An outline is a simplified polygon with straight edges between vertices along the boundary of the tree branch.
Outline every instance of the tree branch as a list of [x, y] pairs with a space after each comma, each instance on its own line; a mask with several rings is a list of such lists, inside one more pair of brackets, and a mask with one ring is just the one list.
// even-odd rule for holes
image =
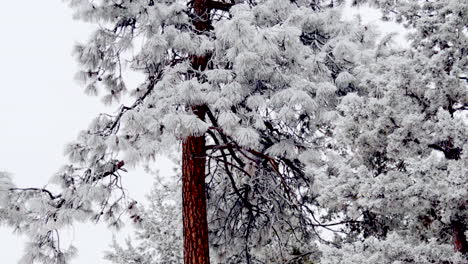
[[42, 188], [9, 188], [9, 191], [25, 191], [42, 192], [48, 194], [51, 200], [54, 200], [61, 197], [62, 196], [61, 194], [55, 195], [52, 194], [52, 192], [46, 189]]

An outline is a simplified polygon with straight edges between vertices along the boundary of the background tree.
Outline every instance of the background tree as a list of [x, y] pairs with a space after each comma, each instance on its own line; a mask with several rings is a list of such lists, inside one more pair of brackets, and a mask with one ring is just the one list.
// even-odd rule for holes
[[163, 264], [172, 264], [183, 263], [183, 246], [182, 227], [183, 229], [181, 210], [182, 212], [182, 199], [180, 179], [175, 178], [169, 179], [157, 179], [148, 197], [149, 205], [143, 209], [141, 215], [144, 220], [135, 233], [134, 241], [127, 240], [125, 246], [121, 246], [115, 240], [110, 249], [106, 254], [106, 258], [114, 263], [121, 264], [141, 263], [150, 264], [158, 263]]
[[340, 154], [330, 153], [324, 162], [328, 163], [326, 172], [316, 178], [322, 194], [319, 199], [330, 212], [330, 217], [342, 217], [361, 220], [358, 225], [350, 225], [346, 229], [349, 234], [345, 239], [345, 245], [341, 250], [331, 249], [325, 263], [366, 263], [387, 262], [412, 263], [465, 263], [467, 250], [466, 230], [468, 225], [466, 208], [468, 199], [467, 156], [467, 134], [465, 113], [468, 94], [466, 79], [467, 71], [467, 34], [468, 4], [457, 1], [369, 1], [383, 8], [385, 19], [396, 19], [410, 28], [411, 49], [400, 54], [388, 48], [388, 38], [383, 41], [375, 58], [357, 72], [357, 93], [345, 96], [338, 107], [341, 116], [333, 128], [338, 144], [346, 146]]

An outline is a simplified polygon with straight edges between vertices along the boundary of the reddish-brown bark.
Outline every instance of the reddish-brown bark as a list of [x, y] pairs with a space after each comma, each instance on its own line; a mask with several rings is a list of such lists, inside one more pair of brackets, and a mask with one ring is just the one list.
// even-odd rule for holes
[[463, 254], [467, 254], [468, 252], [468, 242], [465, 234], [466, 228], [462, 222], [463, 221], [454, 221], [452, 224], [453, 243], [455, 250], [462, 253]]
[[[206, 163], [205, 152], [205, 138], [202, 134], [201, 136], [190, 136], [183, 142], [182, 155], [182, 176], [183, 216], [184, 257], [184, 264], [209, 264], [209, 246], [208, 233], [207, 212], [205, 188], [205, 167]], [[210, 14], [206, 0], [193, 0], [192, 5], [194, 16], [193, 25], [199, 33], [209, 30], [211, 25], [210, 18]], [[207, 67], [208, 56], [191, 56], [192, 68], [199, 70], [203, 70]], [[205, 106], [200, 105], [198, 106], [192, 106], [192, 110], [200, 119], [204, 120], [206, 110]]]
[[[183, 186], [183, 219], [184, 241], [184, 264], [209, 264], [209, 254], [208, 231], [206, 202], [205, 185], [205, 140], [204, 136], [189, 136], [183, 144], [182, 155], [182, 166], [183, 176], [182, 180]], [[203, 107], [193, 107], [199, 117], [203, 119], [205, 113]]]

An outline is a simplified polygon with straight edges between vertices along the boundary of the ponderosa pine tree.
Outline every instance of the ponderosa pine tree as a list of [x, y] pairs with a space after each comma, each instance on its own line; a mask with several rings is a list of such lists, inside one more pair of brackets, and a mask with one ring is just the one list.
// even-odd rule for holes
[[[334, 136], [333, 147], [319, 159], [312, 162], [305, 162], [314, 173], [318, 192], [318, 200], [324, 210], [329, 210], [321, 217], [349, 220], [347, 225], [332, 229], [336, 235], [335, 245], [322, 246], [322, 263], [465, 263], [467, 242], [467, 157], [463, 151], [467, 145], [466, 117], [462, 111], [467, 110], [467, 61], [466, 44], [467, 6], [456, 1], [425, 2], [421, 4], [415, 1], [389, 2], [380, 1], [386, 14], [398, 14], [398, 21], [405, 23], [414, 32], [410, 37], [412, 48], [406, 51], [391, 48], [392, 34], [383, 38], [371, 58], [354, 70], [354, 92], [343, 97], [337, 109], [339, 114], [330, 131]], [[130, 248], [115, 248], [111, 255], [116, 256], [131, 253], [140, 255], [149, 244], [137, 250]], [[154, 232], [152, 238], [161, 237], [162, 233]], [[269, 263], [282, 263], [270, 258]], [[143, 233], [153, 229], [143, 228]]]
[[[340, 72], [353, 67], [356, 63], [349, 52], [368, 49], [371, 45], [359, 37], [364, 30], [339, 20], [339, 14], [333, 10], [333, 2], [307, 1], [247, 1], [234, 6], [234, 2], [205, 1], [99, 1], [73, 0], [69, 3], [76, 11], [76, 17], [100, 25], [87, 44], [76, 46], [76, 55], [84, 70], [78, 76], [86, 85], [86, 93], [93, 94], [104, 91], [104, 103], [117, 103], [127, 90], [122, 74], [126, 65], [144, 74], [145, 80], [140, 86], [130, 90], [129, 94], [135, 98], [133, 104], [120, 106], [115, 115], [99, 115], [87, 130], [83, 131], [76, 142], [66, 148], [72, 163], [56, 175], [55, 180], [64, 190], [57, 195], [45, 189], [8, 187], [8, 206], [2, 209], [9, 223], [32, 237], [24, 262], [42, 261], [48, 263], [65, 262], [75, 250], [64, 251], [59, 245], [58, 230], [76, 220], [99, 219], [103, 218], [116, 228], [122, 224], [121, 211], [128, 208], [133, 221], [142, 221], [133, 204], [122, 206], [125, 197], [119, 179], [124, 166], [151, 161], [157, 154], [177, 151], [178, 143], [183, 142], [183, 185], [184, 193], [185, 263], [207, 263], [206, 222], [203, 212], [205, 192], [211, 195], [212, 243], [220, 253], [235, 244], [236, 253], [228, 257], [252, 263], [251, 245], [261, 246], [273, 238], [285, 245], [278, 252], [282, 255], [290, 241], [295, 239], [310, 247], [315, 227], [323, 225], [310, 217], [315, 196], [311, 192], [311, 180], [303, 173], [303, 163], [297, 158], [301, 152], [312, 149], [325, 139], [319, 128], [326, 126], [339, 92], [333, 82]], [[293, 249], [296, 255], [314, 256], [316, 251], [303, 252], [299, 249]], [[340, 74], [344, 82], [351, 81], [351, 74]], [[203, 187], [205, 175], [209, 186]]]
[[[23, 262], [64, 263], [74, 254], [74, 249], [61, 249], [57, 230], [76, 221], [104, 219], [117, 228], [122, 224], [122, 212], [127, 211], [132, 220], [148, 228], [134, 203], [126, 200], [119, 179], [125, 166], [153, 162], [157, 155], [179, 153], [182, 142], [182, 183], [189, 178], [194, 180], [184, 195], [182, 206], [196, 194], [199, 199], [207, 198], [208, 219], [202, 219], [197, 208], [184, 208], [185, 263], [208, 263], [208, 246], [205, 233], [209, 233], [212, 256], [219, 263], [387, 263], [464, 263], [463, 255], [454, 253], [454, 248], [462, 253], [465, 244], [467, 185], [466, 126], [458, 113], [466, 107], [466, 84], [461, 80], [466, 72], [466, 7], [453, 1], [443, 1], [450, 12], [437, 13], [431, 5], [408, 5], [409, 1], [372, 1], [395, 12], [402, 9], [415, 33], [412, 51], [396, 51], [388, 47], [388, 37], [376, 45], [373, 27], [340, 20], [339, 7], [344, 1], [293, 0], [200, 1], [69, 0], [78, 18], [100, 25], [87, 44], [77, 46], [76, 55], [83, 68], [79, 75], [89, 94], [102, 93], [104, 103], [118, 103], [126, 92], [134, 99], [133, 103], [119, 106], [115, 115], [99, 115], [67, 150], [72, 164], [63, 168], [54, 178], [63, 189], [59, 195], [42, 188], [15, 188], [5, 174], [0, 175], [1, 220], [32, 237]], [[122, 74], [126, 69], [143, 73], [146, 81], [128, 91]], [[192, 230], [204, 238], [198, 248], [189, 242]], [[332, 242], [319, 232], [322, 228], [337, 234]], [[445, 36], [443, 25], [457, 29]], [[430, 150], [442, 150], [443, 158], [438, 156]], [[163, 244], [154, 244], [157, 251], [165, 249]], [[194, 204], [205, 206], [198, 199]], [[190, 228], [194, 224], [203, 228]]]
[[[370, 43], [362, 40], [363, 29], [340, 21], [331, 3], [312, 1], [251, 1], [231, 7], [229, 15], [224, 11], [234, 4], [215, 1], [89, 1], [75, 0], [70, 2], [78, 18], [101, 25], [87, 45], [77, 45], [76, 55], [84, 70], [78, 75], [86, 84], [86, 91], [91, 94], [104, 90], [103, 100], [106, 104], [118, 101], [127, 89], [121, 73], [126, 63], [146, 76], [146, 82], [129, 92], [136, 98], [133, 104], [121, 107], [115, 116], [101, 115], [80, 136], [77, 142], [69, 145], [66, 151], [74, 164], [64, 168], [54, 179], [63, 187], [63, 193], [55, 195], [46, 189], [9, 187], [9, 206], [4, 209], [13, 226], [31, 235], [33, 240], [24, 261], [64, 262], [74, 251], [64, 252], [58, 244], [58, 229], [76, 220], [105, 218], [113, 226], [121, 225], [122, 196], [114, 193], [122, 190], [118, 175], [125, 165], [151, 161], [157, 154], [175, 151], [178, 142], [183, 142], [183, 183], [188, 178], [195, 180], [186, 191], [197, 193], [195, 208], [185, 207], [186, 233], [197, 232], [204, 238], [204, 215], [195, 216], [203, 206], [204, 182], [200, 176], [207, 167], [207, 193], [211, 196], [213, 245], [221, 252], [234, 244], [241, 247], [231, 258], [253, 262], [250, 251], [253, 244], [260, 247], [274, 237], [287, 246], [290, 240], [296, 239], [309, 246], [316, 226], [323, 225], [310, 217], [314, 200], [310, 187], [311, 181], [304, 173], [299, 154], [316, 146], [324, 137], [318, 130], [329, 122], [328, 110], [332, 109], [340, 92], [333, 83], [340, 72], [353, 67], [356, 63], [349, 53], [370, 48]], [[186, 263], [207, 262], [207, 245], [193, 240], [186, 246]], [[303, 252], [295, 248], [295, 254], [309, 256], [316, 251]], [[352, 76], [342, 73], [343, 82], [351, 82]], [[137, 222], [142, 219], [132, 212], [131, 217]], [[279, 233], [286, 234], [287, 239], [280, 240]], [[131, 48], [134, 56], [125, 56]], [[200, 248], [204, 253], [191, 253]], [[281, 246], [278, 254], [284, 254]], [[128, 208], [134, 210], [133, 202]], [[207, 134], [209, 142], [204, 143]]]

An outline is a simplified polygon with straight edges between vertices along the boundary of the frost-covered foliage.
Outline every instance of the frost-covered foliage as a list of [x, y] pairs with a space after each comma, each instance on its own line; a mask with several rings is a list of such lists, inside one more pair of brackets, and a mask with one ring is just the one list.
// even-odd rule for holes
[[[411, 32], [410, 38], [412, 49], [404, 52], [381, 52], [372, 60], [356, 69], [356, 92], [344, 96], [337, 108], [339, 116], [332, 128], [334, 136], [333, 149], [321, 160], [326, 166], [315, 176], [317, 188], [321, 193], [318, 200], [327, 211], [324, 217], [352, 220], [343, 230], [347, 234], [336, 238], [343, 245], [340, 250], [330, 249], [323, 251], [325, 263], [465, 263], [468, 246], [466, 238], [467, 223], [468, 183], [468, 133], [465, 112], [468, 100], [467, 75], [467, 34], [468, 4], [462, 1], [366, 1], [376, 3], [389, 12], [385, 14], [407, 24]], [[388, 51], [392, 48], [385, 44]]]
[[[436, 84], [446, 86], [449, 82], [452, 86], [457, 87], [457, 85], [452, 85], [453, 81], [449, 79], [443, 79], [443, 76], [449, 75], [455, 77], [466, 77], [466, 73], [468, 65], [468, 51], [465, 49], [468, 44], [468, 2], [455, 0], [440, 0], [434, 1], [412, 0], [353, 0], [357, 3], [369, 3], [381, 8], [384, 12], [384, 18], [394, 20], [402, 23], [410, 29], [409, 39], [415, 51], [428, 58], [431, 62], [427, 69], [432, 71], [432, 77], [437, 79]], [[453, 103], [459, 103], [453, 91], [449, 90], [447, 96]]]
[[143, 210], [141, 214], [143, 219], [136, 232], [135, 237], [138, 245], [134, 245], [128, 239], [126, 247], [122, 247], [115, 240], [110, 251], [106, 252], [106, 259], [118, 264], [177, 264], [183, 262], [182, 235], [182, 227], [181, 202], [182, 204], [181, 186], [173, 180], [157, 180], [148, 198], [149, 206]]
[[[100, 96], [105, 104], [119, 104], [122, 98], [133, 102], [119, 106], [113, 115], [101, 114], [65, 150], [71, 161], [53, 179], [63, 189], [59, 195], [44, 188], [15, 188], [5, 174], [0, 174], [0, 219], [32, 237], [23, 263], [66, 263], [76, 250], [60, 248], [57, 230], [76, 221], [105, 219], [114, 228], [122, 225], [122, 213], [127, 212], [131, 221], [143, 225], [136, 241], [122, 248], [116, 242], [107, 257], [116, 263], [181, 263], [178, 199], [164, 197], [175, 195], [175, 187], [154, 189], [151, 206], [142, 212], [125, 195], [119, 180], [124, 167], [154, 162], [156, 155], [177, 153], [181, 142], [190, 136], [206, 136], [207, 184], [211, 256], [214, 263], [461, 263], [466, 252], [468, 147], [466, 125], [460, 113], [467, 108], [466, 4], [453, 1], [368, 1], [400, 14], [401, 20], [413, 30], [411, 51], [393, 50], [390, 35], [376, 43], [376, 32], [372, 25], [361, 25], [358, 20], [347, 22], [340, 20], [340, 1], [299, 0], [211, 1], [210, 17], [213, 22], [208, 31], [198, 32], [193, 25], [200, 19], [193, 14], [190, 1], [68, 0], [77, 18], [100, 25], [87, 43], [76, 46], [75, 53], [82, 69], [77, 75], [90, 95]], [[145, 78], [138, 87], [128, 87], [123, 74], [126, 70], [138, 72]], [[208, 59], [207, 67], [194, 68], [192, 60]], [[204, 119], [192, 110], [202, 108], [206, 115]], [[327, 232], [336, 234], [331, 240]]]
[[[177, 264], [183, 262], [182, 233], [182, 218], [180, 213], [182, 209], [182, 199], [180, 182], [165, 182], [157, 181], [148, 197], [149, 206], [145, 207], [141, 213], [143, 220], [136, 231], [132, 239], [128, 239], [125, 246], [120, 245], [115, 241], [111, 246], [111, 250], [106, 252], [106, 258], [117, 264], [137, 263], [152, 264]], [[255, 259], [260, 259], [266, 263], [282, 263], [285, 258], [285, 254], [292, 263], [304, 263], [305, 255], [300, 252], [311, 247], [305, 244], [300, 240], [295, 240], [289, 241], [288, 245], [292, 247], [290, 252], [284, 252], [282, 256], [277, 250], [281, 246], [276, 240], [266, 241], [262, 247], [254, 247], [251, 253], [251, 257]], [[232, 244], [232, 247], [224, 249], [223, 253], [229, 256], [236, 253], [235, 244]], [[218, 255], [212, 255], [211, 258], [212, 263], [233, 263], [230, 261], [224, 262]], [[218, 245], [212, 242], [211, 241], [210, 246], [215, 253]]]
[[[442, 245], [433, 239], [421, 244], [418, 240], [414, 241], [408, 241], [408, 237], [399, 235], [395, 233], [391, 233], [383, 239], [378, 239], [374, 237], [370, 237], [352, 244], [344, 244], [341, 248], [331, 247], [323, 247], [324, 255], [320, 264], [354, 264], [361, 263], [365, 264], [384, 263], [414, 263], [418, 264], [437, 263], [467, 263], [458, 255], [453, 253], [453, 249], [448, 245]], [[448, 262], [440, 262], [441, 258]]]
[[[322, 160], [325, 168], [315, 170], [316, 189], [320, 190], [319, 202], [327, 211], [326, 218], [348, 219], [352, 222], [344, 229], [348, 233], [343, 238], [346, 244], [355, 241], [353, 254], [357, 256], [373, 250], [378, 255], [380, 251], [363, 245], [382, 238], [381, 244], [392, 239], [402, 244], [390, 250], [399, 250], [402, 255], [410, 255], [414, 247], [426, 247], [443, 253], [432, 254], [431, 261], [419, 260], [411, 258], [399, 259], [404, 263], [429, 263], [433, 262], [466, 263], [464, 259], [455, 256], [453, 244], [461, 250], [467, 242], [464, 233], [466, 229], [468, 188], [468, 157], [464, 149], [468, 148], [466, 122], [457, 114], [451, 115], [443, 101], [426, 100], [426, 96], [439, 95], [449, 89], [445, 87], [435, 87], [430, 76], [423, 74], [427, 59], [407, 52], [401, 56], [382, 58], [359, 70], [358, 78], [362, 81], [356, 86], [357, 92], [345, 96], [338, 107], [340, 115], [332, 129], [336, 140], [332, 145], [334, 150], [328, 152]], [[329, 263], [358, 263], [343, 255], [349, 262], [341, 262], [338, 257], [335, 262], [328, 258]], [[457, 100], [466, 100], [465, 94]], [[381, 77], [375, 78], [377, 72]]]

